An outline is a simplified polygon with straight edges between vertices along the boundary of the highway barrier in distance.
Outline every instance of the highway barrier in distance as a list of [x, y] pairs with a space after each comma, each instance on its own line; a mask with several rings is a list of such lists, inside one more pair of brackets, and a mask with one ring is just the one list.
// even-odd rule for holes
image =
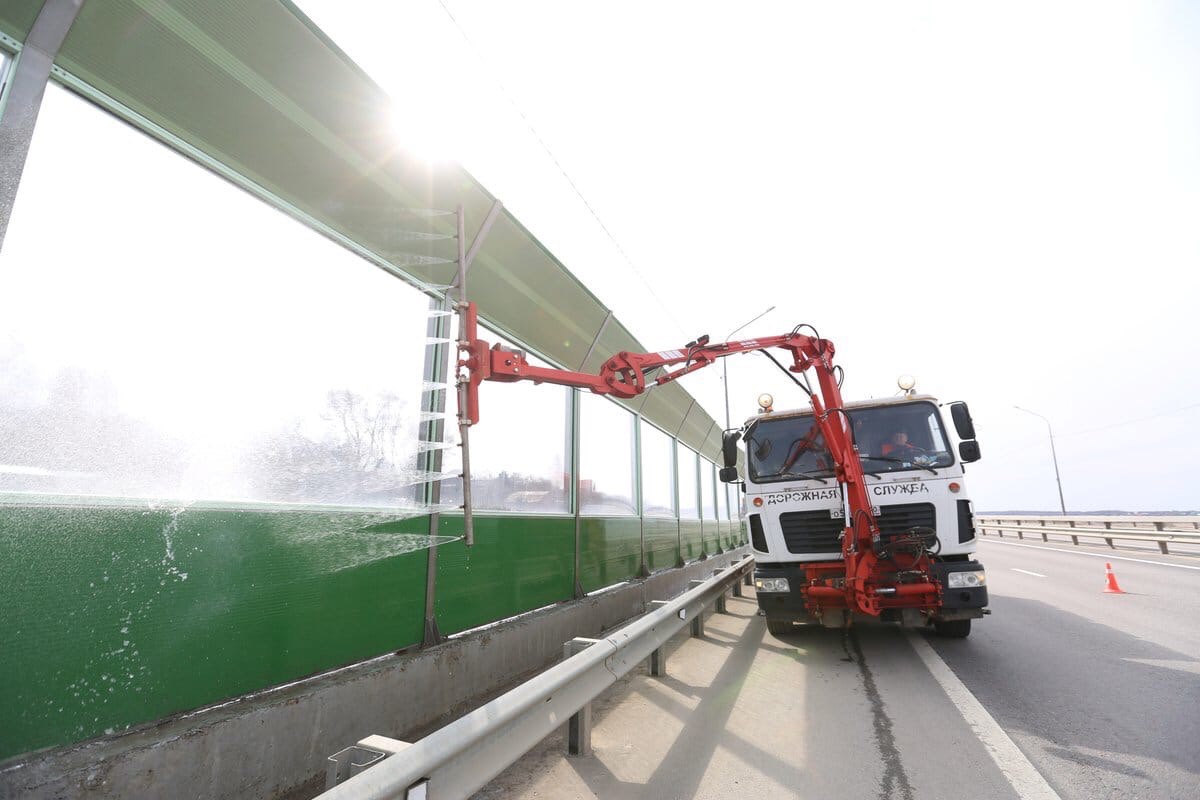
[[1169, 554], [1168, 545], [1173, 544], [1200, 546], [1200, 516], [1151, 517], [1138, 515], [1120, 516], [981, 516], [976, 516], [976, 528], [980, 536], [994, 534], [1002, 538], [1014, 534], [1017, 539], [1024, 539], [1027, 535], [1040, 537], [1042, 542], [1049, 542], [1052, 535], [1059, 541], [1069, 538], [1072, 544], [1079, 545], [1081, 539], [1104, 540], [1109, 547], [1115, 549], [1115, 540], [1154, 542], [1162, 554]]

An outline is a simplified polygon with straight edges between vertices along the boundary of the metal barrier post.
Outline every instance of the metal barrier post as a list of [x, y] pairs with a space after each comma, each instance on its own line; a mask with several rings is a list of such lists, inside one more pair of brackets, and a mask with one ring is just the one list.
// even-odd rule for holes
[[[567, 747], [569, 755], [590, 755], [592, 751], [591, 744], [592, 718], [590, 701], [569, 718], [566, 728], [567, 734]], [[566, 660], [601, 640], [588, 638], [578, 637], [563, 644], [563, 655]]]
[[[727, 613], [727, 603], [726, 601], [727, 597], [724, 591], [717, 597], [715, 604], [715, 613], [723, 614]], [[719, 575], [722, 570], [714, 570], [713, 575]]]
[[[651, 652], [649, 659], [648, 671], [649, 675], [656, 677], [665, 677], [667, 673], [666, 668], [666, 651], [664, 645]], [[650, 605], [652, 610], [668, 604], [668, 601], [660, 600], [650, 601]]]
[[[691, 621], [691, 636], [697, 638], [702, 638], [704, 635], [704, 613], [702, 608]], [[695, 588], [704, 584], [706, 581], [698, 580], [691, 580], [689, 583], [689, 589]]]
[[44, 3], [30, 4], [42, 7], [26, 37], [20, 52], [11, 64], [3, 96], [0, 100], [0, 246], [2, 246], [45, 91], [55, 59], [85, 0], [48, 0]]
[[[1164, 540], [1159, 540], [1158, 543], [1160, 551], [1164, 555], [1168, 554], [1167, 542]], [[1161, 532], [1164, 530], [1164, 523], [1160, 522], [1154, 522], [1156, 531]]]

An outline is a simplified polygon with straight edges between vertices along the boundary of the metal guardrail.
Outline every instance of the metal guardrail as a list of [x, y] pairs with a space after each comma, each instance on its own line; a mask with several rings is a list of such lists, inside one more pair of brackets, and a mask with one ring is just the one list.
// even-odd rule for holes
[[1103, 539], [1110, 548], [1115, 548], [1114, 540], [1155, 542], [1162, 554], [1169, 554], [1168, 545], [1174, 543], [1200, 545], [1200, 517], [1152, 517], [1056, 516], [1050, 517], [982, 516], [976, 518], [976, 526], [981, 536], [991, 531], [1003, 538], [1006, 532], [1016, 533], [1017, 539], [1024, 539], [1026, 534], [1040, 535], [1042, 541], [1049, 542], [1049, 534], [1067, 535], [1075, 546], [1080, 538]]
[[742, 578], [754, 564], [749, 555], [692, 588], [672, 601], [652, 601], [653, 610], [600, 640], [576, 639], [564, 644], [564, 655], [580, 650], [534, 678], [411, 745], [374, 736], [389, 753], [371, 767], [366, 766], [348, 779], [319, 796], [323, 800], [384, 800], [388, 798], [444, 800], [469, 797], [555, 730], [567, 724], [571, 750], [586, 752], [590, 702], [636, 666], [650, 658], [651, 674], [664, 675], [663, 645], [689, 621], [694, 635], [703, 635], [703, 610], [716, 602], [718, 612], [724, 610], [725, 593], [732, 585], [739, 592]]

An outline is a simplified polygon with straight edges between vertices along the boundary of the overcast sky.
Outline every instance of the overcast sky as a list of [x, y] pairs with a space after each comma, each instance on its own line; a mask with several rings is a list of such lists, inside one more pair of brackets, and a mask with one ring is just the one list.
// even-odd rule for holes
[[[671, 347], [705, 331], [717, 339], [773, 304], [777, 309], [741, 334], [774, 334], [808, 321], [837, 344], [847, 398], [893, 395], [898, 374], [915, 373], [920, 388], [945, 400], [970, 401], [985, 458], [969, 470], [978, 509], [1054, 509], [1058, 505], [1045, 422], [1012, 407], [1022, 405], [1051, 419], [1068, 509], [1199, 509], [1191, 468], [1200, 437], [1196, 336], [1190, 324], [1200, 278], [1200, 5], [1193, 2], [866, 3], [510, 2], [431, 0], [383, 6], [367, 0], [302, 0], [300, 6], [397, 99], [397, 136], [427, 157], [458, 159], [616, 312], [651, 350]], [[758, 392], [771, 389], [784, 407], [803, 401], [763, 360], [742, 356], [728, 364], [735, 419], [751, 412]], [[688, 382], [715, 418], [724, 418], [719, 369]]]
[[[968, 3], [539, 2], [300, 0], [301, 7], [393, 96], [396, 140], [425, 158], [459, 160], [654, 350], [676, 347], [704, 332], [719, 340], [770, 306], [776, 309], [738, 336], [780, 334], [805, 321], [836, 343], [848, 399], [891, 396], [899, 373], [916, 374], [919, 388], [944, 400], [967, 400], [975, 414], [984, 460], [970, 467], [970, 490], [979, 510], [1055, 509], [1058, 501], [1045, 422], [1013, 406], [1029, 408], [1052, 420], [1068, 509], [1198, 510], [1191, 468], [1200, 443], [1199, 347], [1191, 325], [1200, 279], [1200, 5], [1194, 2]], [[164, 389], [140, 393], [172, 414], [224, 432], [229, 405], [249, 431], [288, 408], [319, 406], [328, 375], [303, 391], [246, 399], [198, 388], [178, 400], [181, 359], [200, 360], [203, 374], [231, 371], [223, 356], [179, 351], [174, 338], [140, 336], [145, 329], [211, 331], [203, 315], [230, 282], [274, 286], [275, 270], [306, 265], [316, 286], [328, 264], [355, 258], [163, 149], [112, 121], [96, 122], [82, 140], [74, 120], [100, 116], [56, 89], [48, 94], [3, 255], [12, 263], [35, 264], [47, 241], [28, 220], [71, 218], [77, 235], [53, 240], [57, 272], [5, 270], [4, 324], [37, 332], [42, 360], [84, 348], [98, 364], [121, 354], [131, 382]], [[363, 326], [389, 317], [364, 310], [368, 299], [388, 306], [387, 276], [366, 267], [319, 297], [292, 297], [270, 320], [249, 307], [222, 320], [224, 339], [249, 343], [238, 369], [294, 382], [314, 360], [331, 363], [365, 386], [391, 355], [363, 347], [351, 364], [341, 343], [363, 333], [336, 320], [335, 289]], [[135, 312], [89, 302], [94, 253], [121, 252], [123, 229], [92, 213], [125, 183], [135, 198], [169, 197], [176, 185], [223, 214], [223, 236], [209, 241], [171, 204], [122, 201], [143, 232], [142, 252], [166, 253], [184, 280], [164, 289], [180, 303], [148, 301], [165, 278], [154, 260], [128, 272], [118, 294]], [[728, 360], [733, 420], [752, 414], [758, 393], [772, 391], [780, 408], [803, 405], [804, 398], [760, 356], [738, 356]], [[79, 325], [65, 328], [19, 299], [39, 287], [76, 286], [60, 306]], [[715, 419], [725, 418], [720, 368], [685, 379]], [[279, 333], [302, 310], [326, 322], [290, 339]], [[414, 307], [405, 358], [416, 363], [422, 351], [420, 308]], [[64, 194], [47, 175], [86, 169], [90, 178]], [[125, 145], [157, 165], [134, 176], [123, 170]]]

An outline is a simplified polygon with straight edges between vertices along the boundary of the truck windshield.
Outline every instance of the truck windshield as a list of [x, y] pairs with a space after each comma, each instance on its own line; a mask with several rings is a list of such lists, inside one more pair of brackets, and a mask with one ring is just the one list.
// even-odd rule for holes
[[[955, 462], [936, 407], [932, 402], [918, 402], [847, 410], [864, 470], [873, 474], [950, 466]], [[750, 480], [758, 483], [803, 479], [827, 478], [833, 475], [834, 464], [811, 414], [792, 417], [760, 420], [750, 428], [746, 439]]]

